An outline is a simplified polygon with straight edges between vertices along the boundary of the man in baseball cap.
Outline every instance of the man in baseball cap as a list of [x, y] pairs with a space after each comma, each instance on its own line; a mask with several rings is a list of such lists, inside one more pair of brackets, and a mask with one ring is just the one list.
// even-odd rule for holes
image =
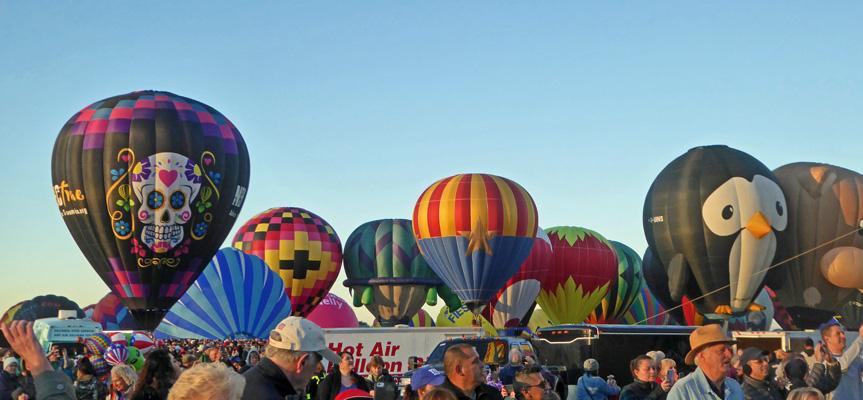
[[720, 325], [713, 324], [697, 328], [690, 336], [691, 351], [685, 357], [686, 364], [699, 366], [696, 370], [679, 381], [671, 388], [666, 399], [672, 400], [687, 399], [708, 399], [745, 400], [740, 384], [732, 378], [726, 377], [732, 355], [731, 346], [737, 342], [729, 337]]
[[270, 334], [265, 358], [259, 361], [257, 365], [242, 375], [246, 378], [246, 385], [242, 396], [242, 400], [263, 399], [284, 399], [288, 396], [297, 397], [305, 389], [314, 373], [318, 362], [324, 358], [334, 363], [340, 363], [340, 357], [333, 351], [328, 348], [323, 331], [318, 325], [306, 319], [292, 316], [282, 320]]

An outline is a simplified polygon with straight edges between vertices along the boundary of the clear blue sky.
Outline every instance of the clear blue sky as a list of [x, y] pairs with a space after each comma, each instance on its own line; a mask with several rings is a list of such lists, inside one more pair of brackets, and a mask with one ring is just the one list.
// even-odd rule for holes
[[[343, 241], [363, 222], [383, 218], [409, 218], [419, 194], [435, 180], [458, 173], [481, 172], [509, 177], [528, 189], [537, 203], [541, 226], [572, 225], [587, 227], [642, 252], [646, 245], [640, 221], [644, 197], [653, 179], [666, 164], [695, 145], [724, 144], [743, 150], [772, 168], [796, 161], [818, 161], [863, 172], [863, 3], [794, 1], [534, 2], [479, 1], [467, 2], [309, 2], [269, 1], [223, 4], [213, 1], [96, 2], [0, 1], [0, 135], [0, 168], [4, 176], [0, 207], [0, 313], [18, 301], [49, 293], [65, 295], [84, 307], [109, 292], [82, 256], [63, 223], [52, 194], [49, 165], [54, 141], [65, 120], [84, 106], [107, 97], [142, 89], [166, 90], [207, 103], [232, 119], [247, 141], [252, 163], [251, 184], [240, 222], [272, 206], [299, 206], [317, 213], [333, 225]], [[341, 275], [335, 293], [346, 298]], [[361, 319], [370, 320], [368, 311], [357, 310]]]

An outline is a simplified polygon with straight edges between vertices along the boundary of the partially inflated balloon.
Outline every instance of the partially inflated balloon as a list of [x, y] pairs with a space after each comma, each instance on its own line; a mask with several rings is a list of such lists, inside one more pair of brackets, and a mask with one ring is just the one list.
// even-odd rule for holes
[[671, 317], [662, 306], [655, 298], [649, 288], [644, 286], [632, 306], [624, 315], [621, 320], [624, 324], [635, 325], [669, 325], [671, 321]]
[[279, 322], [291, 315], [291, 305], [280, 277], [266, 265], [263, 260], [256, 256], [246, 254], [234, 248], [223, 248], [216, 255], [195, 283], [173, 307], [156, 331], [162, 334], [177, 338], [197, 338], [214, 339], [237, 338], [249, 339], [254, 338], [266, 338]]
[[137, 323], [132, 315], [117, 296], [110, 292], [98, 302], [95, 307], [91, 319], [101, 324], [103, 330], [135, 330], [139, 329]]
[[76, 318], [87, 318], [82, 309], [73, 301], [63, 296], [53, 295], [48, 295], [38, 296], [26, 302], [14, 313], [13, 320], [20, 320], [33, 321], [43, 318], [57, 318], [60, 310], [72, 310], [76, 312]]
[[304, 209], [283, 207], [271, 209], [257, 215], [245, 223], [238, 231], [233, 240], [233, 246], [248, 254], [256, 255], [264, 260], [270, 268], [281, 276], [293, 307], [292, 316], [305, 317], [322, 301], [333, 285], [340, 271], [342, 255], [341, 241], [333, 228], [322, 218]]
[[358, 320], [350, 304], [332, 293], [328, 293], [325, 298], [306, 318], [323, 328], [355, 328], [359, 326]]
[[550, 240], [545, 232], [537, 226], [537, 231], [533, 246], [529, 255], [520, 268], [507, 282], [505, 286], [495, 295], [487, 308], [483, 312], [483, 316], [490, 321], [497, 329], [518, 327], [522, 325], [522, 320], [534, 307], [542, 285], [548, 279], [553, 263], [553, 254]]
[[549, 327], [554, 325], [548, 317], [545, 312], [545, 311], [540, 308], [535, 308], [528, 323], [529, 328], [533, 329], [535, 333], [539, 328]]
[[114, 365], [126, 364], [129, 358], [129, 354], [128, 350], [126, 346], [120, 343], [112, 343], [108, 348], [105, 353], [104, 358], [109, 364]]
[[7, 326], [11, 324], [16, 313], [27, 301], [21, 301], [8, 309], [0, 318], [0, 323], [5, 323]]
[[436, 325], [439, 327], [469, 327], [476, 326], [476, 318], [479, 318], [479, 326], [485, 328], [486, 336], [497, 336], [497, 331], [490, 322], [483, 317], [475, 315], [466, 305], [463, 305], [459, 308], [451, 311], [448, 307], [442, 307], [436, 320]]
[[154, 330], [164, 315], [194, 281], [224, 241], [241, 209], [249, 181], [249, 157], [244, 141], [236, 127], [218, 111], [200, 102], [165, 92], [141, 91], [113, 97], [91, 104], [72, 116], [62, 129], [55, 143], [52, 160], [52, 179], [57, 204], [70, 232], [94, 270], [132, 313], [141, 329]]
[[132, 334], [132, 338], [130, 341], [130, 345], [140, 350], [141, 354], [145, 356], [156, 348], [156, 343], [155, 339], [148, 335], [144, 333], [140, 332], [136, 332]]
[[764, 274], [773, 261], [777, 244], [777, 232], [785, 231], [788, 221], [788, 209], [783, 192], [774, 174], [760, 162], [746, 153], [724, 146], [706, 146], [693, 148], [667, 165], [659, 174], [651, 186], [646, 197], [643, 212], [643, 226], [648, 245], [664, 267], [669, 278], [669, 289], [672, 299], [679, 302], [684, 295], [693, 299], [701, 314], [729, 314], [747, 309], [762, 286]]
[[133, 367], [136, 371], [140, 371], [143, 366], [145, 361], [144, 357], [140, 351], [140, 350], [132, 346], [127, 346], [128, 354], [127, 364]]
[[779, 242], [777, 261], [788, 261], [770, 270], [764, 281], [775, 293], [800, 328], [811, 329], [816, 327], [838, 313], [863, 287], [863, 219], [863, 175], [847, 169], [826, 164], [800, 162], [782, 166], [773, 171], [788, 199], [788, 228], [785, 233], [785, 238]]
[[617, 254], [611, 243], [598, 233], [587, 229], [575, 227], [554, 227], [546, 230], [552, 245], [554, 263], [550, 276], [543, 285], [537, 301], [551, 321], [557, 325], [581, 323], [596, 307], [607, 293], [612, 281], [618, 277], [618, 261]]
[[414, 233], [424, 256], [434, 271], [472, 311], [479, 312], [516, 272], [531, 251], [538, 223], [538, 214], [533, 200], [525, 189], [509, 179], [483, 174], [461, 174], [440, 180], [425, 190], [418, 200], [414, 209], [413, 222]]
[[617, 279], [612, 280], [608, 293], [585, 322], [599, 324], [617, 323], [632, 306], [636, 299], [640, 295], [644, 280], [642, 272], [642, 260], [634, 250], [622, 243], [614, 241], [610, 241], [617, 253], [618, 259], [618, 274]]
[[346, 242], [344, 254], [345, 271], [348, 279], [343, 283], [354, 291], [354, 306], [364, 305], [385, 326], [407, 323], [421, 308], [423, 304], [436, 305], [437, 290], [443, 283], [431, 269], [417, 246], [410, 220], [400, 219], [386, 219], [368, 222], [355, 229]]

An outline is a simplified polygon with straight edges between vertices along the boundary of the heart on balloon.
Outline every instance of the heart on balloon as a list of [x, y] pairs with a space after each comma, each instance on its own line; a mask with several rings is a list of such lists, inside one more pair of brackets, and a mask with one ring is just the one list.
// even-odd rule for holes
[[122, 160], [128, 162], [130, 157], [129, 156], [128, 154], [121, 156]]
[[210, 158], [204, 158], [204, 162], [207, 166], [208, 165], [212, 162], [212, 159]]
[[170, 187], [175, 182], [178, 177], [178, 171], [174, 170], [160, 170], [158, 174], [159, 179], [164, 183], [166, 187]]

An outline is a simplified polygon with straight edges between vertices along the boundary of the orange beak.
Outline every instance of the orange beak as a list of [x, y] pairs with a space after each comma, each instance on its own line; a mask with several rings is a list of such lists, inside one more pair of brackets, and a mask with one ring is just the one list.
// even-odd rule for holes
[[745, 228], [750, 231], [755, 237], [759, 239], [771, 232], [771, 229], [769, 221], [765, 215], [759, 211], [749, 220]]

